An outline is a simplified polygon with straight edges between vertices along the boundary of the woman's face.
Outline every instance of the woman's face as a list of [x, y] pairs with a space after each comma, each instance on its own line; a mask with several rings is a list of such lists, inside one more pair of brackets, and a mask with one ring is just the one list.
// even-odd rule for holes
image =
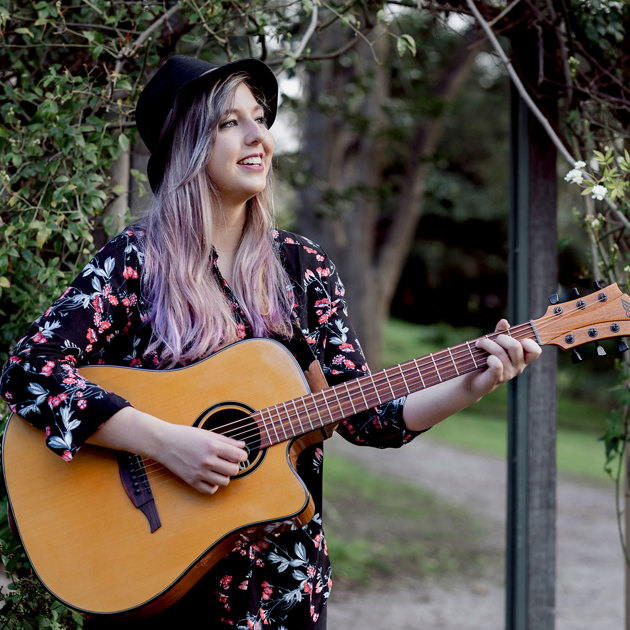
[[222, 200], [230, 204], [242, 204], [255, 195], [265, 189], [272, 158], [274, 145], [273, 138], [266, 126], [264, 108], [257, 102], [248, 86], [241, 84], [235, 92], [231, 109], [225, 113], [220, 121], [210, 158], [207, 165], [207, 171]]

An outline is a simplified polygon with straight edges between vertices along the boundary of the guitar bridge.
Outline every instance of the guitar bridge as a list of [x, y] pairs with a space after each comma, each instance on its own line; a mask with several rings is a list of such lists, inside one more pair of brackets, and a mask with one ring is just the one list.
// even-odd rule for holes
[[141, 510], [149, 522], [151, 534], [161, 527], [161, 523], [148, 478], [142, 458], [137, 455], [125, 452], [119, 452], [118, 456], [119, 472], [122, 484], [129, 498], [135, 507]]

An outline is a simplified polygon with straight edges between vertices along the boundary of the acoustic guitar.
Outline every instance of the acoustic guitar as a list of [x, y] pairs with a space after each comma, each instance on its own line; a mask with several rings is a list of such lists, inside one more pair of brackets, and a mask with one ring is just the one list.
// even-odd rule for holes
[[[3, 443], [3, 470], [10, 503], [20, 536], [34, 570], [47, 589], [63, 603], [87, 615], [140, 616], [152, 614], [175, 602], [232, 548], [237, 539], [255, 537], [308, 522], [314, 513], [313, 501], [295, 469], [296, 458], [306, 446], [326, 438], [343, 418], [485, 366], [486, 354], [470, 341], [312, 394], [294, 357], [279, 343], [265, 339], [249, 339], [230, 346], [187, 368], [159, 371], [103, 366], [81, 368], [82, 376], [127, 398], [139, 409], [172, 422], [203, 427], [246, 441], [249, 459], [227, 487], [210, 496], [197, 492], [157, 463], [134, 455], [85, 445], [70, 464], [48, 451], [41, 433], [14, 413], [6, 428]], [[532, 338], [542, 345], [552, 344], [567, 349], [592, 341], [630, 334], [630, 299], [613, 284], [585, 297], [550, 306], [542, 318], [511, 327], [506, 333], [518, 339]]]

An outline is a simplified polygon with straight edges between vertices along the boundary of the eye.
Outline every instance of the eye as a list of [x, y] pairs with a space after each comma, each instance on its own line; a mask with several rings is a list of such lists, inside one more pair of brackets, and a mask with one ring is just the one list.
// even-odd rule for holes
[[261, 125], [267, 128], [267, 119], [265, 116], [261, 116], [256, 118], [256, 122]]
[[220, 124], [219, 127], [221, 129], [233, 127], [237, 125], [238, 124], [236, 120], [234, 119], [230, 119]]

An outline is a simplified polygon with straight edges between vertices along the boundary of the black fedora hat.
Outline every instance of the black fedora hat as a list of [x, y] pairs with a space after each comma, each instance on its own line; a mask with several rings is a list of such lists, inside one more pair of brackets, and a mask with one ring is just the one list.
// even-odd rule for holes
[[276, 117], [278, 94], [278, 86], [276, 78], [272, 71], [264, 62], [253, 58], [234, 61], [218, 66], [197, 58], [177, 55], [168, 59], [149, 81], [140, 95], [136, 108], [136, 123], [140, 134], [151, 154], [147, 168], [149, 181], [152, 189], [155, 193], [161, 183], [172, 131], [183, 104], [201, 91], [205, 90], [236, 73], [243, 72], [249, 75], [251, 84], [262, 92], [265, 101], [267, 124], [270, 128]]

